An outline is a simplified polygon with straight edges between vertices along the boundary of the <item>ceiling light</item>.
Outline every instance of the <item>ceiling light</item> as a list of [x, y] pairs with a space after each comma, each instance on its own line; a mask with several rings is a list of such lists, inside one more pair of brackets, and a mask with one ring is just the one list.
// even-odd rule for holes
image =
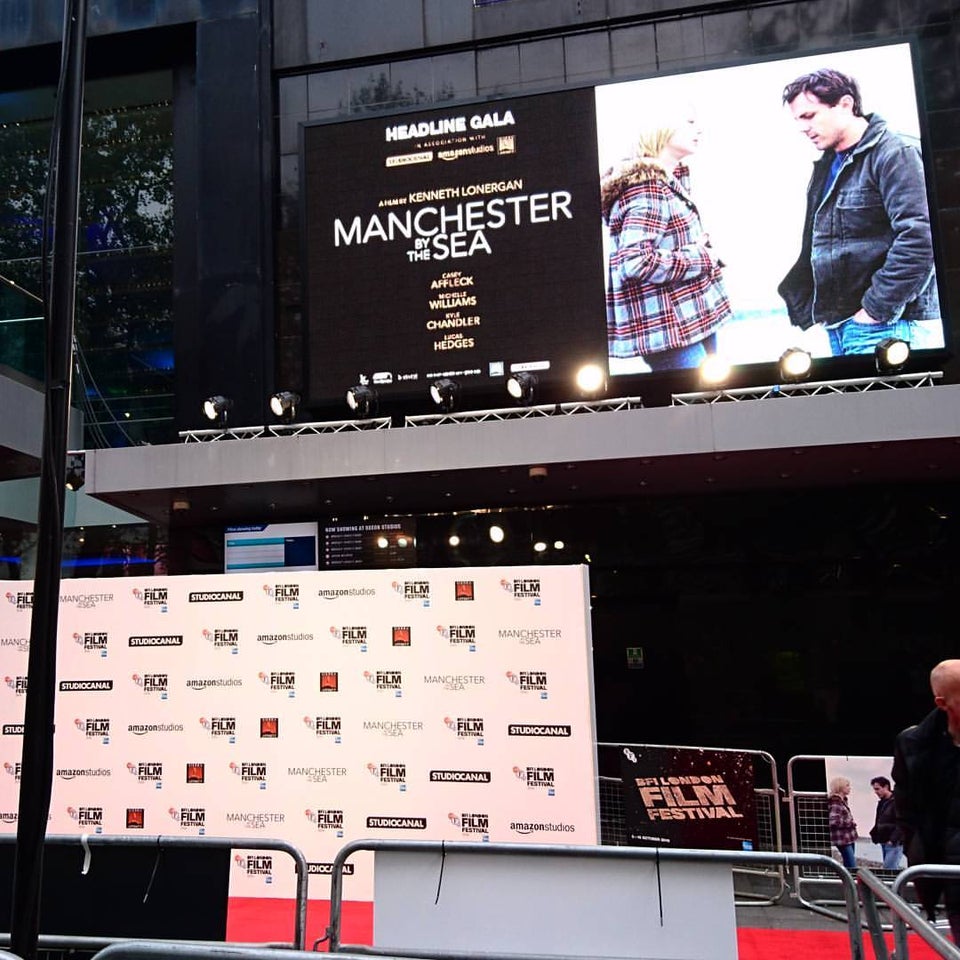
[[82, 488], [85, 482], [85, 453], [82, 451], [71, 451], [67, 453], [65, 479], [65, 488], [71, 491], [77, 491]]
[[491, 525], [489, 529], [489, 537], [492, 542], [498, 544], [503, 542], [505, 538], [505, 533], [502, 527], [498, 525]]

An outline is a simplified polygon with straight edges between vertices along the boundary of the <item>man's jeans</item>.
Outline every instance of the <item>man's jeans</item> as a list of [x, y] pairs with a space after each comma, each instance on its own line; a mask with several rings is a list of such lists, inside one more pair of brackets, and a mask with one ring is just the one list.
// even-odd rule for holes
[[903, 319], [871, 324], [860, 323], [848, 318], [836, 324], [826, 326], [829, 339], [832, 356], [863, 354], [871, 354], [879, 343], [888, 338], [895, 338], [911, 343], [913, 335], [913, 322]]
[[885, 843], [881, 845], [883, 853], [883, 869], [890, 870], [897, 870], [900, 868], [903, 852], [903, 846], [900, 844], [891, 844]]

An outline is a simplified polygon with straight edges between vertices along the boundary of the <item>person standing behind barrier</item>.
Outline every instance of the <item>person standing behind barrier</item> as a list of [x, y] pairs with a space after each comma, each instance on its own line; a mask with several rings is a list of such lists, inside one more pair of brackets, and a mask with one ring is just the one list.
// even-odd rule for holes
[[849, 807], [847, 799], [851, 790], [850, 780], [844, 777], [835, 777], [829, 783], [828, 816], [830, 839], [840, 853], [843, 866], [851, 871], [856, 869], [855, 844], [858, 835], [857, 826]]
[[899, 869], [903, 851], [899, 827], [897, 823], [894, 793], [889, 779], [882, 776], [873, 777], [870, 782], [878, 801], [874, 826], [870, 831], [870, 839], [882, 848], [882, 865], [884, 869], [893, 870]]
[[697, 207], [690, 194], [689, 169], [684, 162], [699, 146], [701, 130], [691, 110], [670, 109], [676, 115], [650, 123], [640, 135], [633, 156], [605, 173], [601, 181], [601, 210], [610, 238], [606, 303], [609, 356], [616, 358], [643, 358], [652, 371], [697, 367], [708, 354], [715, 352], [715, 332], [733, 314], [721, 276], [722, 263], [712, 250]]
[[[930, 681], [935, 707], [920, 723], [901, 732], [896, 739], [892, 775], [895, 782], [895, 805], [908, 862], [911, 866], [928, 863], [960, 865], [960, 659], [948, 659], [937, 664], [931, 672]], [[920, 877], [914, 883], [928, 919], [935, 920], [936, 906], [942, 892], [954, 941], [960, 944], [960, 882]]]

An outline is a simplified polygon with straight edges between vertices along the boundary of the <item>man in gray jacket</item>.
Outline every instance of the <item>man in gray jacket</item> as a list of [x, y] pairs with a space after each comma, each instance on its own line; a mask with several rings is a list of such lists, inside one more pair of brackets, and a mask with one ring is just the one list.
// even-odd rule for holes
[[800, 257], [778, 287], [792, 323], [804, 329], [818, 323], [828, 330], [832, 355], [870, 353], [886, 338], [913, 340], [915, 321], [939, 319], [940, 311], [923, 166], [917, 139], [893, 133], [876, 113], [864, 115], [857, 81], [835, 70], [824, 69], [799, 77], [785, 88], [782, 96], [801, 132], [821, 151], [809, 183]]

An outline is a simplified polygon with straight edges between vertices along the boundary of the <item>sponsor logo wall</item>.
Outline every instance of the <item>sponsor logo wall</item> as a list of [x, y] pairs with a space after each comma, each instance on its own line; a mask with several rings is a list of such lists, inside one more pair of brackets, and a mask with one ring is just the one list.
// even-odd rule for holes
[[[310, 862], [312, 898], [328, 896], [329, 864], [346, 841], [361, 838], [597, 843], [594, 737], [585, 569], [578, 567], [384, 571], [96, 580], [63, 587], [60, 610], [54, 783], [49, 832], [280, 838], [298, 845]], [[0, 584], [0, 831], [16, 831], [32, 598], [29, 583]], [[293, 897], [296, 879], [288, 856], [236, 849], [230, 891], [237, 896]], [[344, 887], [348, 899], [372, 899], [371, 861], [358, 857]]]

